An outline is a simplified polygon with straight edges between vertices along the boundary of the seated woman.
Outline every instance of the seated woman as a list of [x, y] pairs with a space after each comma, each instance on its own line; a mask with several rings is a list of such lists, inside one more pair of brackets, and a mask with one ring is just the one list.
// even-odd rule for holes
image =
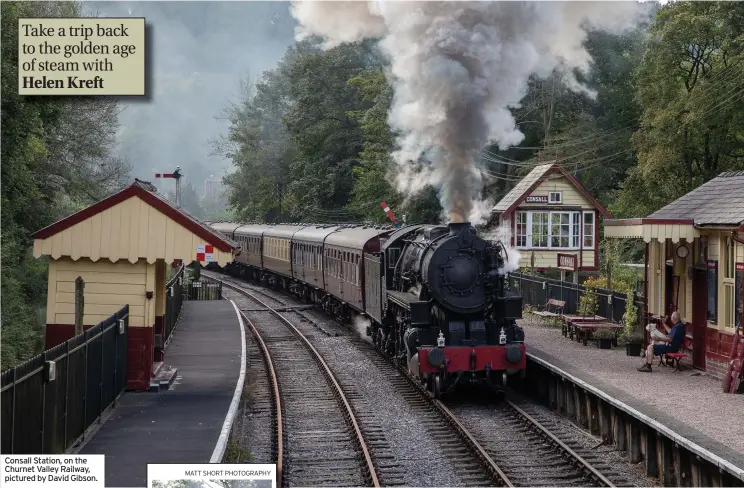
[[654, 356], [660, 356], [664, 354], [678, 352], [683, 343], [686, 334], [685, 325], [681, 320], [680, 313], [676, 311], [671, 314], [671, 319], [674, 326], [670, 329], [666, 324], [666, 317], [662, 320], [662, 324], [669, 334], [665, 337], [659, 337], [655, 339], [666, 344], [649, 344], [646, 350], [646, 363], [637, 370], [641, 372], [652, 372], [651, 366]]

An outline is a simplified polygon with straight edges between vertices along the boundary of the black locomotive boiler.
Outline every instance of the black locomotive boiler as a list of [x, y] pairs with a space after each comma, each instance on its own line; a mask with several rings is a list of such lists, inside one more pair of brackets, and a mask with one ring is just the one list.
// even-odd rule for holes
[[475, 228], [468, 223], [452, 223], [447, 226], [416, 226], [402, 229], [390, 236], [381, 247], [392, 269], [384, 278], [388, 297], [387, 321], [372, 326], [375, 343], [388, 354], [405, 355], [408, 369], [425, 381], [435, 396], [459, 383], [483, 383], [498, 388], [504, 386], [508, 375], [525, 369], [526, 363], [523, 329], [516, 324], [516, 319], [521, 317], [521, 296], [508, 296], [505, 286], [504, 268], [506, 252], [501, 242], [490, 242], [478, 237]]
[[285, 225], [243, 224], [216, 222], [208, 225], [241, 244], [241, 251], [226, 270], [231, 274], [257, 280], [293, 293], [350, 323], [366, 322], [366, 332], [380, 352], [405, 366], [437, 396], [459, 384], [486, 384], [498, 389], [504, 386], [509, 375], [525, 371], [526, 363], [523, 329], [515, 323], [521, 316], [521, 297], [508, 295], [504, 273], [506, 251], [502, 243], [483, 240], [469, 223], [452, 223], [446, 226], [415, 225], [394, 229], [360, 225], [296, 224]]

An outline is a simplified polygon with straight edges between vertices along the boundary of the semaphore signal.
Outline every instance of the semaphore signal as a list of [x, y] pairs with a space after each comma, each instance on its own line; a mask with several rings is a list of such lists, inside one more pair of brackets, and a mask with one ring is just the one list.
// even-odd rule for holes
[[181, 179], [182, 175], [180, 166], [177, 166], [173, 173], [156, 173], [155, 176], [157, 178], [172, 178], [176, 180], [176, 205], [181, 207]]

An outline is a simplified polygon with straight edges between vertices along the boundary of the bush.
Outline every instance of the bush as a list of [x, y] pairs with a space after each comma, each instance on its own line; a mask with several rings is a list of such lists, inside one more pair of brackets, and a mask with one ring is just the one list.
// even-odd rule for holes
[[623, 318], [624, 328], [621, 337], [623, 344], [634, 343], [642, 343], [644, 339], [644, 335], [640, 332], [637, 331], [639, 312], [638, 308], [633, 300], [634, 296], [631, 293], [626, 304], [626, 310]]
[[614, 339], [615, 337], [615, 332], [612, 330], [603, 328], [596, 331], [592, 334], [592, 338], [595, 339]]
[[592, 277], [584, 282], [583, 285], [586, 289], [580, 298], [578, 313], [583, 316], [594, 316], [598, 310], [598, 306], [596, 290], [602, 282], [603, 278], [599, 277]]

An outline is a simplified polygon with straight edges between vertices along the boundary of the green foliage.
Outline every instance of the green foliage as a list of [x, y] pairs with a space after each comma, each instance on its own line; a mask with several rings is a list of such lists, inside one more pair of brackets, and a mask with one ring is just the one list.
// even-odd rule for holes
[[615, 332], [612, 330], [604, 328], [600, 328], [592, 333], [592, 338], [595, 339], [614, 339], [615, 337]]
[[600, 279], [593, 278], [584, 282], [583, 285], [586, 289], [580, 298], [578, 313], [583, 316], [594, 316], [598, 309], [598, 305], [596, 289], [602, 280]]
[[7, 369], [41, 350], [40, 328], [45, 321], [46, 279], [47, 260], [35, 260], [30, 252], [32, 233], [100, 198], [120, 186], [128, 171], [127, 165], [112, 156], [118, 122], [118, 110], [116, 100], [104, 97], [24, 97], [17, 94], [18, 72], [18, 19], [29, 17], [79, 17], [81, 11], [80, 4], [73, 2], [3, 2], [0, 33], [2, 56], [2, 112], [0, 157], [2, 178], [1, 213], [2, 222], [1, 317], [2, 354], [0, 359], [1, 369]]
[[744, 75], [744, 4], [713, 2], [674, 2], [666, 5], [659, 12], [652, 26], [641, 65], [637, 69], [636, 100], [643, 108], [640, 125], [633, 137], [633, 146], [638, 155], [638, 165], [630, 169], [613, 208], [621, 216], [645, 216], [688, 192], [724, 171], [744, 168], [744, 99], [741, 95], [740, 81]]

